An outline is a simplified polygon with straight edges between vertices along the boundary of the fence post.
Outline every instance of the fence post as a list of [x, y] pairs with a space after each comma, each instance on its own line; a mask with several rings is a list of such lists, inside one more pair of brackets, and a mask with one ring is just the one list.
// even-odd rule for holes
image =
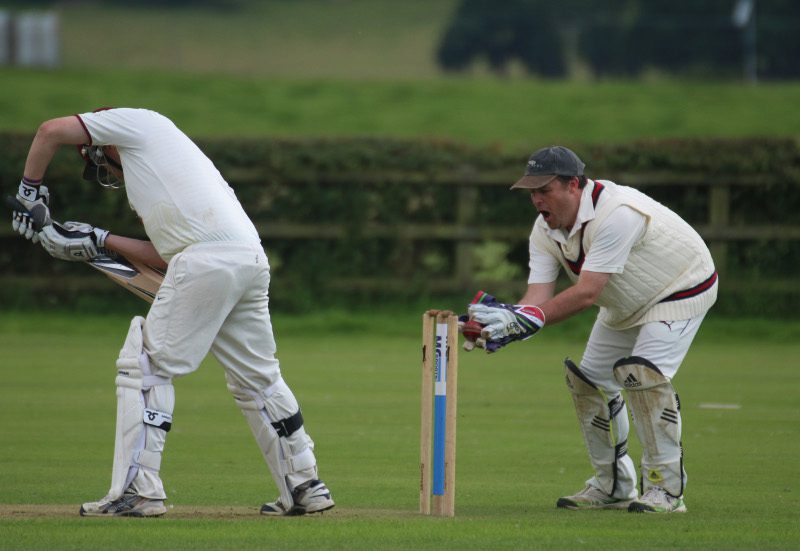
[[715, 183], [710, 187], [709, 196], [709, 208], [708, 206], [709, 226], [713, 229], [713, 234], [717, 236], [711, 243], [710, 248], [715, 264], [717, 271], [722, 275], [726, 271], [727, 261], [728, 245], [724, 238], [724, 231], [729, 226], [730, 216], [730, 188], [727, 184], [721, 183]]
[[[473, 255], [474, 243], [470, 238], [459, 237], [456, 242], [455, 257], [455, 278], [459, 286], [465, 289], [474, 287], [474, 259]], [[460, 229], [476, 229], [476, 220], [477, 206], [479, 194], [477, 186], [473, 185], [456, 186], [457, 204], [456, 222]]]

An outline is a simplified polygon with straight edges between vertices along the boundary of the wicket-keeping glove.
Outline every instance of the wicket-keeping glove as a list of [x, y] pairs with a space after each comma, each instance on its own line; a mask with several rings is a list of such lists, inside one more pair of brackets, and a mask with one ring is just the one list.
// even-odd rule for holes
[[40, 231], [40, 239], [43, 247], [53, 258], [72, 261], [88, 261], [105, 252], [104, 247], [109, 231], [95, 227], [85, 223], [70, 221], [60, 224], [54, 221]]
[[511, 342], [528, 339], [541, 329], [545, 324], [545, 315], [539, 307], [530, 305], [512, 305], [498, 302], [492, 295], [479, 291], [468, 308], [469, 318], [480, 323], [484, 326], [481, 332], [482, 339], [476, 340], [476, 345], [483, 347], [487, 352], [494, 352]]
[[35, 244], [39, 239], [37, 232], [51, 222], [49, 210], [49, 189], [43, 185], [32, 185], [37, 183], [23, 177], [20, 183], [16, 198], [28, 212], [14, 210], [12, 214], [12, 229], [26, 239], [30, 240]]

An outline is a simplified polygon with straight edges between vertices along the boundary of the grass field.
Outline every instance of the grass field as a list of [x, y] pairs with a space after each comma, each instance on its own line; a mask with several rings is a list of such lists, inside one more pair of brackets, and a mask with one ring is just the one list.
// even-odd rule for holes
[[753, 88], [737, 84], [678, 81], [648, 82], [546, 82], [534, 80], [501, 81], [484, 78], [462, 78], [370, 81], [306, 79], [279, 79], [144, 72], [85, 70], [48, 72], [0, 69], [0, 113], [0, 129], [33, 134], [41, 121], [106, 105], [146, 107], [165, 113], [192, 137], [257, 136], [293, 137], [312, 136], [358, 136], [435, 137], [482, 145], [528, 149], [552, 143], [621, 143], [644, 138], [799, 136], [800, 110], [789, 108], [800, 101], [800, 83], [765, 84]]
[[[457, 0], [336, 0], [239, 0], [232, 9], [215, 9], [195, 4], [189, 8], [160, 6], [143, 7], [136, 3], [90, 1], [64, 3], [60, 9], [64, 66], [71, 68], [133, 69], [298, 78], [425, 78], [440, 75], [434, 54], [444, 29], [457, 5]], [[104, 41], [98, 49], [98, 33], [114, 39]]]
[[[113, 447], [114, 362], [128, 323], [127, 317], [5, 312], [0, 315], [0, 466], [0, 549], [55, 549], [152, 548], [154, 540], [164, 549], [300, 548], [310, 544], [327, 549], [510, 549], [531, 548], [658, 549], [798, 548], [800, 408], [796, 393], [800, 379], [800, 323], [708, 319], [675, 382], [683, 405], [688, 514], [651, 517], [618, 512], [576, 513], [554, 509], [556, 498], [580, 488], [590, 472], [560, 364], [565, 355], [579, 358], [589, 315], [565, 327], [547, 328], [532, 341], [509, 347], [494, 356], [461, 353], [456, 519], [421, 518], [416, 512], [418, 495], [419, 324], [417, 315], [407, 312], [379, 315], [328, 313], [305, 317], [277, 316], [275, 323], [284, 375], [300, 399], [325, 481], [331, 486], [338, 507], [322, 516], [288, 519], [260, 519], [256, 508], [276, 493], [243, 418], [226, 392], [220, 367], [210, 359], [194, 375], [176, 381], [177, 404], [162, 471], [172, 509], [162, 519], [83, 519], [76, 514], [79, 503], [102, 496], [107, 491]], [[707, 409], [708, 404], [736, 405], [739, 409]]]
[[[301, 0], [242, 0], [214, 10], [214, 2], [189, 8], [143, 7], [89, 0], [56, 3], [61, 16], [63, 69], [52, 71], [0, 69], [0, 129], [32, 133], [42, 120], [107, 105], [148, 107], [165, 113], [192, 136], [424, 136], [527, 150], [553, 143], [618, 143], [647, 138], [798, 136], [800, 84], [792, 82], [745, 85], [739, 82], [686, 81], [649, 73], [642, 81], [593, 80], [583, 71], [575, 71], [572, 81], [544, 81], [512, 70], [508, 78], [493, 78], [481, 66], [461, 76], [446, 76], [436, 65], [435, 52], [440, 38], [458, 4], [457, 0]], [[113, 37], [99, 45], [97, 37]]]

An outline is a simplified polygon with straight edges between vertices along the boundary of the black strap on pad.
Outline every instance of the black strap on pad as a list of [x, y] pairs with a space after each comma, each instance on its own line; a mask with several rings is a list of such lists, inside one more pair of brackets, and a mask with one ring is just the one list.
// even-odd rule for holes
[[296, 413], [289, 417], [273, 423], [270, 423], [276, 431], [279, 437], [288, 437], [303, 426], [304, 421], [300, 409]]

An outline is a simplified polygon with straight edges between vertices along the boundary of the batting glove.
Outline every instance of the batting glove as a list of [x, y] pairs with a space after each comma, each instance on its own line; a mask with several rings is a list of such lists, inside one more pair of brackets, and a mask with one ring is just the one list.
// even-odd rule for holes
[[35, 244], [39, 239], [37, 232], [51, 222], [49, 210], [49, 191], [46, 186], [40, 185], [40, 181], [30, 180], [23, 177], [20, 183], [16, 198], [28, 212], [14, 210], [12, 214], [12, 229], [26, 239], [30, 240]]
[[44, 228], [40, 233], [40, 238], [43, 248], [54, 258], [71, 261], [88, 261], [101, 254], [105, 254], [104, 245], [109, 231], [95, 227], [85, 223], [69, 221], [62, 224], [54, 222]]
[[483, 348], [488, 352], [494, 352], [513, 341], [526, 340], [531, 337], [545, 325], [545, 317], [543, 312], [539, 307], [530, 305], [516, 305], [500, 303], [491, 295], [480, 291], [473, 300], [468, 309], [470, 319], [481, 323], [484, 327], [481, 332], [482, 339], [476, 340], [476, 345]]

